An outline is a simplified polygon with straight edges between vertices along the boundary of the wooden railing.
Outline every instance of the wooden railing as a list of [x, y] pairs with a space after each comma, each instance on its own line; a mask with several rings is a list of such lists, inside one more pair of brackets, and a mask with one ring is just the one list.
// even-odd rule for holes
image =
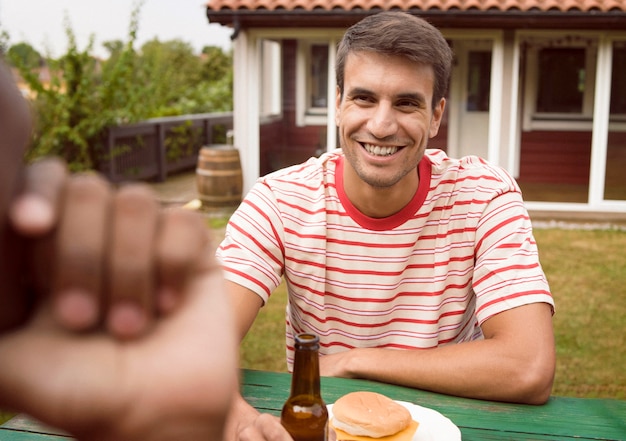
[[233, 129], [233, 112], [186, 115], [173, 117], [156, 118], [137, 123], [110, 127], [107, 132], [99, 169], [111, 182], [136, 181], [165, 181], [168, 175], [196, 168], [199, 150], [206, 145], [227, 143], [228, 133]]

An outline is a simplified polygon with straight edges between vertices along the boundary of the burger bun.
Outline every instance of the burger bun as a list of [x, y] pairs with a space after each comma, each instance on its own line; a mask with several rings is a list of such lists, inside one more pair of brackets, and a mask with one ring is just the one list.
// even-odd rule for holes
[[333, 418], [331, 423], [334, 427], [351, 435], [378, 438], [393, 435], [409, 427], [412, 421], [412, 417], [408, 409], [382, 394], [367, 391], [351, 392], [343, 396], [334, 403], [332, 410]]

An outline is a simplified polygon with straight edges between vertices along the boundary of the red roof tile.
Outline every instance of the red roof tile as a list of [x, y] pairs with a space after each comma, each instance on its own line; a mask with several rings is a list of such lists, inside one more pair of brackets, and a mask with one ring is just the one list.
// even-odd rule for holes
[[413, 9], [424, 11], [436, 10], [443, 11], [457, 10], [462, 11], [545, 11], [556, 11], [565, 12], [570, 11], [589, 12], [598, 11], [602, 12], [619, 11], [626, 11], [626, 0], [208, 0], [207, 9], [214, 11], [228, 10], [233, 11], [252, 11], [256, 10], [277, 11], [290, 11], [301, 10], [305, 11], [322, 10], [329, 11], [336, 10], [351, 11], [357, 9], [369, 10], [376, 9], [388, 10], [396, 8], [407, 11]]

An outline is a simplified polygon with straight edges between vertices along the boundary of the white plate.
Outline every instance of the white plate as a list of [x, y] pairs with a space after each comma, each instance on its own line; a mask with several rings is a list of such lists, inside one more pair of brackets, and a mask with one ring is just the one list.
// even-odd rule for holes
[[[461, 441], [461, 434], [458, 428], [451, 420], [434, 410], [427, 408], [409, 402], [399, 401], [395, 401], [408, 409], [413, 419], [419, 423], [419, 424], [412, 441]], [[332, 416], [332, 404], [327, 405], [330, 419]]]

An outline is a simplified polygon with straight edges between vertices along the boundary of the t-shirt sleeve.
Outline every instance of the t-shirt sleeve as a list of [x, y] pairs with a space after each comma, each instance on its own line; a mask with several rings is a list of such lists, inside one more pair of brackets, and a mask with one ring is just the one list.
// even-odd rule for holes
[[554, 303], [546, 277], [539, 261], [538, 250], [532, 231], [532, 225], [520, 193], [516, 191], [510, 191], [497, 196], [488, 204], [478, 225], [475, 248], [475, 267], [472, 281], [477, 300], [476, 313], [479, 324], [498, 313], [527, 304], [542, 302], [550, 304], [554, 310]]
[[225, 237], [217, 250], [216, 255], [222, 265], [226, 279], [250, 289], [262, 298], [263, 302], [267, 302], [272, 291], [280, 284], [284, 268], [283, 228], [275, 198], [269, 187], [260, 180], [254, 186], [231, 217], [227, 226]]

